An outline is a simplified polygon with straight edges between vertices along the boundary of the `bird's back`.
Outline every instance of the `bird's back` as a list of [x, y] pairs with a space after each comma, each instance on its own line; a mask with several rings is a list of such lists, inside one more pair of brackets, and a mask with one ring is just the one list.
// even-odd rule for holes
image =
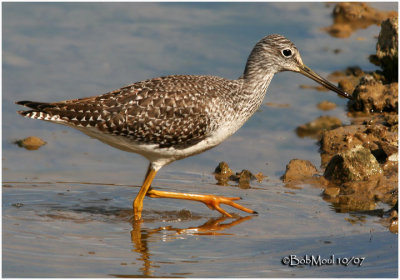
[[201, 76], [176, 75], [151, 79], [136, 83], [102, 95], [53, 103], [44, 103], [23, 101], [16, 103], [32, 108], [32, 110], [19, 112], [22, 116], [59, 123], [77, 128], [82, 131], [97, 131], [101, 134], [106, 134], [124, 137], [138, 144], [156, 144], [160, 148], [168, 148], [183, 149], [201, 141], [218, 128], [215, 122], [217, 112], [224, 113], [225, 108], [221, 108], [229, 105], [231, 95], [238, 91], [239, 86], [237, 82], [213, 76]]

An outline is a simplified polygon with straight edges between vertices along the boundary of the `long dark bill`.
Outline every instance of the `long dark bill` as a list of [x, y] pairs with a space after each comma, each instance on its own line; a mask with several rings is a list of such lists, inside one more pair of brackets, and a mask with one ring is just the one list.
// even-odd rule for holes
[[309, 78], [317, 82], [327, 88], [333, 91], [346, 98], [351, 99], [352, 99], [352, 96], [346, 92], [345, 92], [334, 85], [325, 79], [320, 76], [305, 65], [301, 65], [303, 66], [300, 66], [300, 70], [299, 72]]

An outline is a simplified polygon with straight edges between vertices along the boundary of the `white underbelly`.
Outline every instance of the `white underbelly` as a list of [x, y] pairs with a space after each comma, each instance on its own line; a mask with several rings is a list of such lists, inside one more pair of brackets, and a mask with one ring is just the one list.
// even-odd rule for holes
[[74, 127], [89, 136], [118, 149], [129, 152], [140, 154], [152, 162], [154, 168], [160, 168], [165, 165], [174, 161], [180, 159], [203, 152], [216, 146], [225, 140], [240, 128], [244, 122], [236, 121], [236, 122], [224, 125], [224, 126], [213, 133], [207, 138], [192, 146], [184, 148], [176, 148], [172, 147], [166, 148], [159, 148], [159, 144], [145, 144], [133, 141], [125, 136], [121, 136], [104, 133], [95, 128], [86, 128]]

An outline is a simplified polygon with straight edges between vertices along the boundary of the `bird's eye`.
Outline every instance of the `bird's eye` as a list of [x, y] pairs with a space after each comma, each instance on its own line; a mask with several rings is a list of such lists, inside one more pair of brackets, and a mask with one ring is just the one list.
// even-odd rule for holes
[[288, 57], [292, 56], [292, 51], [289, 49], [286, 49], [282, 50], [282, 52], [283, 56]]

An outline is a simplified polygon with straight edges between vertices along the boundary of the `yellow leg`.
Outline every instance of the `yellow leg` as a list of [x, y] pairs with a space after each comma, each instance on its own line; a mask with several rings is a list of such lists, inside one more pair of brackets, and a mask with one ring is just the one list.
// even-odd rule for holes
[[143, 207], [143, 202], [144, 198], [146, 195], [157, 172], [153, 168], [152, 170], [151, 165], [149, 165], [149, 167], [147, 171], [145, 179], [141, 188], [133, 203], [134, 216], [135, 220], [140, 220], [141, 218], [141, 214]]
[[207, 205], [210, 209], [219, 211], [221, 213], [229, 217], [233, 217], [229, 213], [222, 209], [219, 205], [222, 204], [226, 204], [240, 210], [248, 213], [257, 214], [257, 212], [250, 209], [242, 206], [232, 201], [241, 199], [238, 197], [228, 197], [212, 195], [190, 194], [186, 193], [182, 193], [159, 191], [151, 189], [147, 193], [148, 196], [155, 198], [169, 198], [190, 200], [202, 202]]

